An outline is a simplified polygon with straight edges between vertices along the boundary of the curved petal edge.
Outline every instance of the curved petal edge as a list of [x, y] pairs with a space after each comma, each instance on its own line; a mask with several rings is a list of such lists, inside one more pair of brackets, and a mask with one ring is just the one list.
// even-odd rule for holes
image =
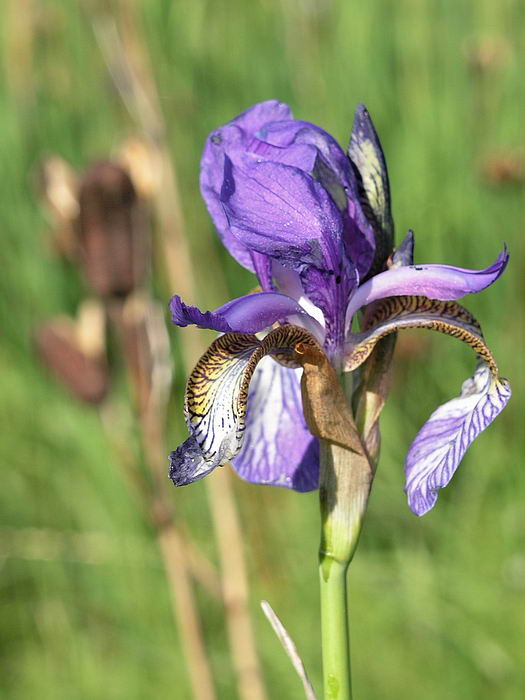
[[300, 306], [297, 301], [286, 295], [276, 292], [257, 292], [233, 300], [213, 311], [202, 312], [196, 307], [185, 304], [178, 295], [173, 296], [169, 304], [173, 323], [182, 327], [194, 324], [201, 328], [213, 330], [224, 333], [234, 332], [251, 334], [259, 332], [271, 326], [277, 321], [286, 321], [291, 317], [313, 333], [322, 341], [324, 330], [321, 325]]
[[409, 295], [425, 296], [432, 299], [445, 300], [456, 300], [470, 293], [478, 293], [496, 281], [504, 271], [508, 263], [509, 255], [506, 246], [493, 264], [483, 270], [474, 270], [445, 265], [436, 264], [403, 266], [388, 270], [375, 276], [363, 284], [353, 296], [347, 310], [346, 317], [346, 326], [350, 327], [352, 317], [358, 309], [376, 300], [390, 296]]

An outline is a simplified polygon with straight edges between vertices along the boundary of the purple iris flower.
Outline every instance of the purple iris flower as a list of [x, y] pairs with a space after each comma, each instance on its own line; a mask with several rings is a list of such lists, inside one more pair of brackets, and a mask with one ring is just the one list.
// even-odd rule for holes
[[509, 258], [505, 249], [487, 269], [473, 270], [436, 264], [413, 265], [413, 233], [395, 250], [388, 178], [382, 149], [366, 108], [358, 106], [347, 155], [330, 135], [317, 126], [293, 118], [289, 107], [274, 100], [257, 104], [208, 136], [201, 164], [201, 191], [223, 244], [240, 264], [257, 275], [262, 291], [237, 298], [214, 311], [202, 312], [174, 296], [170, 303], [174, 323], [216, 330], [222, 333], [199, 362], [188, 383], [185, 410], [191, 437], [170, 455], [170, 476], [176, 485], [191, 483], [230, 460], [239, 476], [253, 483], [277, 485], [305, 492], [319, 487], [319, 443], [308, 429], [303, 414], [300, 381], [301, 369], [289, 355], [299, 329], [313, 337], [338, 373], [355, 372], [357, 379], [378, 351], [384, 337], [406, 327], [430, 328], [463, 339], [478, 355], [476, 374], [463, 384], [461, 395], [437, 409], [420, 431], [409, 450], [406, 465], [406, 488], [410, 508], [420, 516], [435, 504], [438, 489], [447, 485], [470, 443], [500, 412], [510, 397], [509, 382], [499, 377], [497, 366], [474, 317], [454, 300], [487, 287], [501, 275]]

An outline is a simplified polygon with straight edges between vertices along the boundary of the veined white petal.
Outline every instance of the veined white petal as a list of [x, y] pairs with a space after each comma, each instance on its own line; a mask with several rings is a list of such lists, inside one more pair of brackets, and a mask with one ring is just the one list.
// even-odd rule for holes
[[[185, 399], [185, 416], [192, 436], [170, 455], [170, 476], [176, 485], [188, 484], [203, 476], [213, 469], [226, 463], [238, 454], [243, 444], [245, 430], [249, 383], [259, 362], [266, 354], [273, 354], [288, 367], [297, 367], [297, 363], [293, 358], [293, 350], [297, 344], [312, 345], [322, 352], [312, 335], [299, 327], [286, 325], [272, 331], [261, 341], [254, 335], [228, 333], [216, 339], [197, 364], [189, 379]], [[294, 401], [297, 396], [294, 391]]]
[[467, 449], [473, 441], [496, 417], [506, 405], [511, 395], [510, 385], [506, 379], [494, 376], [487, 364], [483, 362], [478, 365], [475, 375], [463, 383], [461, 395], [438, 408], [430, 417], [416, 437], [408, 453], [405, 467], [407, 496], [410, 508], [418, 515], [422, 515], [432, 508], [436, 501], [438, 489], [448, 484]]
[[269, 357], [265, 357], [259, 363], [251, 381], [248, 400], [245, 437], [242, 449], [232, 462], [235, 469], [240, 476], [249, 482], [282, 486], [300, 491], [309, 491], [318, 487], [319, 458], [318, 440], [312, 436], [307, 427], [303, 412], [300, 382], [302, 370], [284, 367]]

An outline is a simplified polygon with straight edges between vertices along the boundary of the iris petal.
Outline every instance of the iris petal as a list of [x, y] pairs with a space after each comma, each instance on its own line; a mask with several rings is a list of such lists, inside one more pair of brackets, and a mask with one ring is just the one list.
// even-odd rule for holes
[[312, 178], [300, 170], [277, 163], [263, 162], [242, 170], [231, 163], [225, 170], [225, 178], [221, 195], [232, 231], [246, 246], [277, 261], [281, 264], [298, 272], [306, 295], [325, 315], [328, 346], [338, 347], [344, 334], [342, 321], [350, 293], [357, 284], [356, 272], [343, 250], [341, 238], [342, 218], [333, 201], [324, 188]]
[[231, 162], [226, 169], [221, 197], [231, 226], [235, 234], [247, 247], [274, 258], [293, 268], [312, 265], [333, 275], [341, 256], [340, 237], [342, 226], [340, 214], [328, 194], [315, 180], [298, 169], [278, 163], [261, 162], [243, 170]]
[[438, 264], [404, 266], [386, 271], [375, 276], [363, 284], [353, 296], [347, 310], [346, 317], [346, 326], [349, 327], [353, 316], [358, 309], [365, 305], [382, 298], [401, 295], [419, 295], [441, 300], [454, 300], [471, 293], [477, 293], [496, 281], [503, 272], [508, 262], [508, 254], [506, 247], [492, 265], [482, 270], [473, 270]]
[[285, 326], [270, 332], [261, 342], [253, 335], [229, 333], [217, 338], [199, 361], [189, 378], [185, 399], [185, 415], [191, 437], [170, 455], [170, 477], [176, 485], [184, 485], [201, 478], [215, 468], [224, 464], [236, 456], [242, 448], [245, 433], [248, 390], [251, 378], [259, 361], [267, 354], [274, 354], [283, 358], [288, 357], [293, 367], [293, 349], [300, 343], [320, 349], [314, 338], [306, 330], [293, 326]]
[[439, 331], [465, 341], [478, 355], [478, 367], [473, 377], [464, 382], [461, 395], [437, 409], [419, 432], [408, 453], [406, 463], [406, 489], [410, 507], [418, 516], [426, 513], [436, 502], [438, 489], [448, 484], [470, 444], [494, 419], [506, 405], [511, 394], [508, 380], [499, 377], [497, 364], [483, 337], [480, 326], [473, 315], [456, 302], [429, 299], [425, 297], [400, 296], [382, 300], [369, 309], [364, 321], [371, 328], [360, 334], [351, 334], [345, 366], [345, 370], [354, 370], [364, 362], [381, 339], [392, 333], [405, 328], [426, 328]]
[[385, 158], [376, 132], [369, 114], [364, 105], [360, 104], [356, 110], [349, 148], [349, 157], [355, 168], [359, 183], [359, 198], [367, 217], [372, 224], [375, 231], [376, 245], [376, 254], [372, 272], [376, 272], [384, 268], [385, 261], [392, 252], [394, 228], [391, 212], [390, 190]]
[[313, 159], [300, 164], [301, 169], [307, 172], [312, 172], [317, 154], [321, 157], [326, 165], [332, 170], [343, 187], [347, 187], [353, 191], [355, 187], [355, 178], [347, 158], [339, 145], [333, 137], [321, 128], [309, 122], [289, 119], [265, 125], [258, 133], [259, 138], [275, 146], [286, 149], [293, 145], [310, 146], [314, 155]]
[[264, 357], [256, 368], [250, 385], [244, 444], [240, 452], [232, 461], [232, 465], [242, 478], [252, 483], [282, 486], [302, 492], [314, 490], [318, 487], [319, 471], [319, 442], [308, 430], [303, 413], [300, 382], [301, 370], [283, 367], [270, 357]]
[[251, 139], [253, 133], [269, 122], [291, 118], [291, 112], [288, 106], [275, 100], [270, 100], [256, 105], [239, 115], [228, 124], [221, 128], [211, 133], [206, 142], [201, 162], [200, 185], [202, 194], [211, 217], [223, 243], [230, 253], [240, 264], [253, 272], [254, 270], [249, 250], [237, 239], [232, 234], [220, 200], [220, 195], [224, 174], [224, 159], [226, 153], [234, 158], [236, 153], [239, 159], [244, 152], [246, 145]]
[[433, 413], [418, 434], [408, 452], [405, 469], [406, 479], [406, 491], [410, 508], [417, 515], [424, 515], [436, 503], [438, 490], [448, 484], [467, 449], [476, 437], [493, 421], [506, 405], [511, 395], [511, 390], [507, 380], [494, 377], [486, 363], [480, 363], [473, 377], [464, 382], [460, 396], [444, 404]]
[[200, 172], [200, 189], [207, 208], [223, 244], [232, 256], [239, 264], [253, 272], [254, 269], [249, 249], [231, 233], [229, 224], [220, 199], [220, 194], [223, 181], [225, 153], [227, 151], [243, 150], [243, 132], [237, 127], [233, 126], [211, 134], [206, 143], [201, 161]]
[[333, 137], [316, 125], [298, 120], [289, 120], [270, 124], [260, 131], [261, 138], [281, 148], [283, 152], [303, 146], [312, 149], [302, 154], [302, 160], [297, 159], [296, 163], [300, 169], [310, 174], [326, 189], [341, 212], [343, 222], [342, 235], [347, 255], [357, 268], [361, 279], [367, 273], [374, 258], [375, 240], [373, 228], [364, 213], [359, 198], [359, 182], [349, 160]]
[[264, 125], [270, 122], [286, 120], [292, 118], [292, 114], [289, 106], [276, 100], [267, 100], [251, 107], [234, 118], [233, 123], [241, 127], [248, 132], [256, 132]]
[[344, 367], [345, 371], [354, 371], [367, 359], [378, 342], [387, 335], [408, 328], [424, 328], [441, 332], [458, 338], [470, 345], [479, 356], [483, 357], [492, 368], [496, 367], [494, 359], [484, 341], [479, 324], [469, 311], [456, 302], [431, 299], [420, 296], [401, 296], [383, 299], [370, 309], [364, 320], [366, 331], [348, 335]]
[[187, 305], [176, 295], [170, 300], [170, 307], [173, 323], [182, 327], [193, 324], [199, 327], [223, 332], [256, 333], [269, 327], [278, 321], [284, 321], [291, 317], [316, 335], [321, 341], [324, 336], [324, 331], [321, 325], [313, 318], [293, 299], [286, 295], [275, 292], [258, 292], [235, 299], [213, 311], [202, 312], [196, 307]]

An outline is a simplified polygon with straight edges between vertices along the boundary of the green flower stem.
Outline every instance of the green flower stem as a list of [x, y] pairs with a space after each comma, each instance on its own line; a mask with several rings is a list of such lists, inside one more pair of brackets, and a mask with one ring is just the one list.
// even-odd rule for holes
[[320, 564], [321, 615], [324, 683], [324, 700], [351, 700], [350, 648], [349, 637], [346, 579], [347, 570], [356, 548], [371, 486], [372, 474], [367, 458], [339, 445], [321, 439], [321, 461], [320, 494], [322, 525], [321, 543], [319, 556]]
[[348, 566], [334, 561], [331, 567], [329, 576], [326, 580], [320, 567], [320, 580], [321, 602], [323, 670], [324, 678], [324, 696], [325, 700], [332, 699], [350, 700], [352, 696], [351, 687], [350, 646], [348, 621], [346, 575]]

